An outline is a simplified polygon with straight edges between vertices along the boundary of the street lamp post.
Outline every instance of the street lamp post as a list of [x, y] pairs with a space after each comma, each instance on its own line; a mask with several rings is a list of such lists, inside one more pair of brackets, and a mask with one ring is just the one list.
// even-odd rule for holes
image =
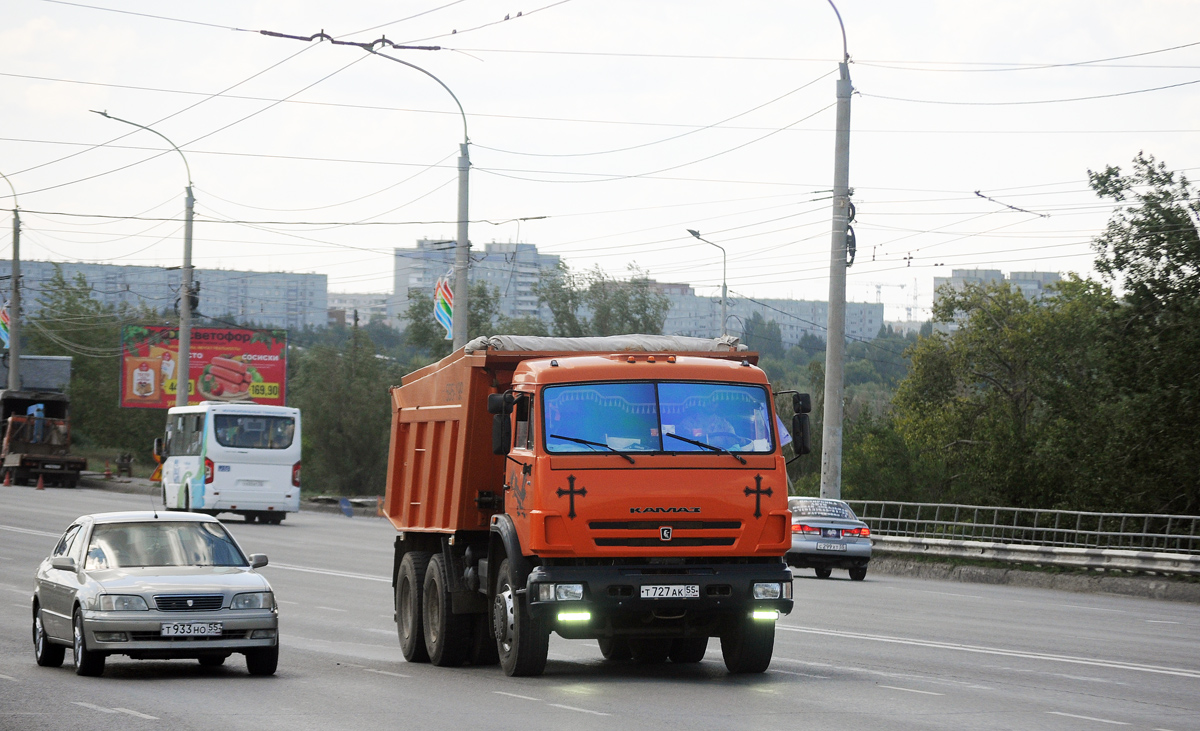
[[178, 361], [176, 365], [176, 406], [187, 406], [190, 387], [190, 344], [192, 324], [191, 296], [193, 292], [192, 243], [194, 204], [190, 167], [181, 150], [167, 137], [152, 128], [110, 115], [105, 111], [90, 110], [100, 115], [154, 133], [167, 142], [180, 156], [184, 163], [188, 181], [185, 191], [185, 222], [182, 279], [180, 297], [180, 317]]
[[727, 293], [726, 266], [727, 262], [726, 251], [722, 246], [703, 238], [697, 230], [687, 229], [688, 233], [697, 239], [703, 242], [714, 246], [722, 251], [723, 261], [722, 289], [721, 304], [721, 334], [723, 338], [727, 333], [726, 319], [727, 321]]
[[363, 46], [371, 53], [412, 68], [430, 77], [449, 93], [458, 107], [463, 125], [463, 141], [460, 146], [460, 155], [457, 160], [458, 174], [457, 236], [455, 252], [453, 295], [453, 348], [457, 350], [465, 346], [468, 338], [468, 298], [469, 294], [468, 277], [469, 255], [468, 223], [469, 177], [470, 162], [469, 155], [469, 139], [465, 112], [457, 97], [447, 85], [430, 72], [414, 64], [380, 52], [371, 47]]
[[19, 253], [20, 237], [20, 227], [19, 206], [16, 191], [7, 177], [0, 173], [12, 190], [14, 202], [13, 206], [11, 291], [9, 317], [9, 343], [7, 388], [12, 391], [18, 391], [21, 387], [19, 369], [20, 347], [20, 257]]
[[849, 56], [844, 25], [833, 1], [828, 1], [837, 16], [843, 39], [843, 59], [839, 64], [840, 75], [836, 89], [836, 122], [831, 254], [827, 330], [827, 339], [820, 497], [840, 499], [842, 456], [847, 247], [847, 228], [849, 221], [849, 150], [851, 83], [848, 67]]

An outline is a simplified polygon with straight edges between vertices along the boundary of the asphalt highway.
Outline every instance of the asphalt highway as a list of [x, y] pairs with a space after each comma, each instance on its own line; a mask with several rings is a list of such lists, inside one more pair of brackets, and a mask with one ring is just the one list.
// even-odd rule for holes
[[76, 677], [68, 659], [59, 670], [35, 666], [30, 633], [33, 570], [75, 516], [93, 512], [150, 508], [150, 497], [99, 490], [0, 488], [0, 729], [354, 729], [677, 729], [995, 729], [1200, 729], [1200, 610], [1194, 605], [1124, 597], [939, 582], [875, 575], [854, 583], [840, 570], [828, 581], [798, 571], [795, 584], [796, 610], [777, 624], [775, 657], [769, 672], [759, 676], [728, 676], [715, 638], [699, 665], [642, 665], [605, 663], [595, 643], [552, 638], [546, 674], [538, 678], [507, 678], [498, 667], [448, 669], [404, 662], [397, 643], [389, 577], [394, 529], [381, 519], [308, 512], [289, 517], [281, 526], [246, 524], [234, 516], [226, 524], [247, 552], [268, 553], [270, 565], [261, 570], [273, 584], [280, 607], [282, 654], [275, 677], [250, 678], [239, 655], [217, 668], [204, 668], [194, 661], [137, 661], [111, 656], [102, 678]]

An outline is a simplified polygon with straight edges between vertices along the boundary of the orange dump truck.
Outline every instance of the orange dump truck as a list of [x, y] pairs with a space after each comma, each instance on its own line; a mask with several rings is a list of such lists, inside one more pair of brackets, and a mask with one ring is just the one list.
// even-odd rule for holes
[[[406, 660], [447, 666], [500, 663], [508, 675], [538, 675], [544, 670], [551, 631], [569, 639], [595, 639], [607, 660], [700, 662], [711, 637], [719, 637], [725, 663], [732, 673], [763, 672], [771, 662], [776, 618], [792, 609], [792, 577], [782, 558], [791, 544], [786, 467], [781, 444], [791, 440], [775, 413], [771, 389], [756, 357], [730, 340], [632, 335], [607, 338], [548, 338], [501, 336], [478, 339], [440, 361], [408, 375], [391, 392], [393, 410], [385, 512], [397, 530], [393, 576], [398, 634]], [[795, 452], [807, 452], [807, 395], [793, 394]]]

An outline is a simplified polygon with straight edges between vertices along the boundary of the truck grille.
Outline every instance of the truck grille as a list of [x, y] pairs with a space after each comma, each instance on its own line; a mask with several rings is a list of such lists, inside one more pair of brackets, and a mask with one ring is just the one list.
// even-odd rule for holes
[[154, 597], [157, 609], [163, 611], [177, 611], [181, 612], [192, 611], [212, 611], [221, 609], [224, 601], [224, 595], [218, 594], [216, 595], [181, 595], [159, 596]]
[[736, 530], [741, 528], [741, 521], [691, 521], [669, 520], [662, 521], [644, 520], [637, 521], [594, 521], [589, 523], [589, 528], [596, 530], [656, 530], [661, 527], [670, 527], [676, 530]]
[[598, 547], [689, 547], [712, 546], [732, 546], [736, 541], [736, 537], [674, 537], [668, 541], [664, 541], [657, 537], [602, 538], [598, 537], [593, 540]]

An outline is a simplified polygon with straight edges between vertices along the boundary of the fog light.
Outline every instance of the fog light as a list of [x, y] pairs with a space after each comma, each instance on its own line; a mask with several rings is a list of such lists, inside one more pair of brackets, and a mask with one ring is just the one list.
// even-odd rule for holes
[[781, 584], [776, 582], [770, 583], [755, 583], [753, 587], [753, 596], [755, 600], [772, 599], [780, 599], [782, 593]]
[[94, 636], [98, 642], [123, 642], [127, 641], [127, 636], [125, 632], [94, 632]]
[[252, 631], [249, 639], [268, 639], [276, 637], [276, 629], [257, 629]]
[[579, 611], [575, 612], [560, 612], [557, 616], [559, 621], [566, 622], [585, 622], [590, 621], [591, 617], [590, 612], [584, 611]]
[[767, 620], [774, 621], [778, 619], [779, 613], [774, 610], [756, 610], [752, 612], [752, 618], [756, 620]]
[[553, 587], [555, 587], [555, 599], [559, 601], [577, 601], [583, 598], [583, 584], [558, 584]]

